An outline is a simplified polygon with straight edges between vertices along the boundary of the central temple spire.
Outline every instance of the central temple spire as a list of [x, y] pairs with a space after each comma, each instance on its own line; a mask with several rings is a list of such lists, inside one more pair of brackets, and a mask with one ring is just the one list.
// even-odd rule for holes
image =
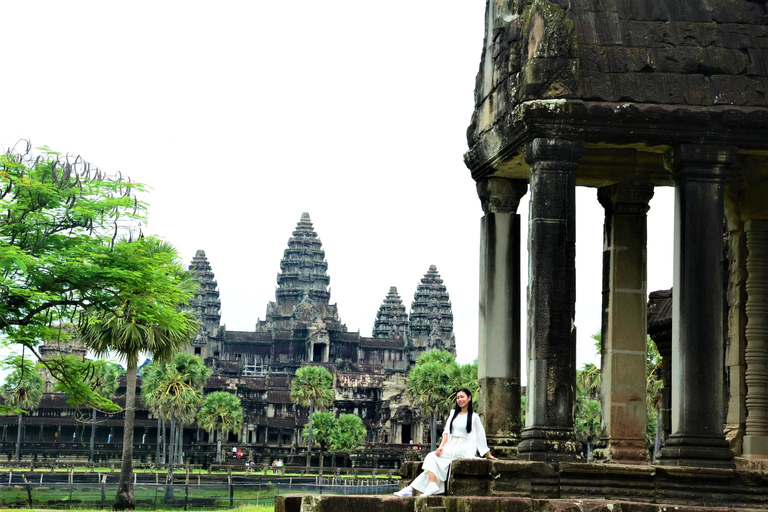
[[311, 300], [327, 305], [330, 298], [330, 293], [328, 289], [330, 278], [327, 274], [327, 264], [321, 242], [313, 228], [309, 214], [305, 212], [301, 216], [296, 228], [288, 242], [288, 246], [280, 263], [281, 273], [277, 275], [278, 288], [276, 292], [276, 298], [279, 305], [296, 305], [306, 296]]

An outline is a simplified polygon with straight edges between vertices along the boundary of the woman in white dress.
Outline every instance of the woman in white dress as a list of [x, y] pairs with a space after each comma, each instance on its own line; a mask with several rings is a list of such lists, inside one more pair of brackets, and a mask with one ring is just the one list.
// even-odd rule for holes
[[414, 489], [421, 492], [423, 497], [444, 492], [450, 466], [453, 460], [464, 458], [476, 458], [477, 453], [492, 460], [498, 460], [491, 454], [487, 444], [484, 429], [478, 415], [473, 413], [471, 391], [463, 387], [456, 394], [456, 407], [451, 412], [448, 418], [439, 448], [426, 456], [422, 466], [423, 472], [408, 486], [393, 494], [402, 497], [412, 496]]

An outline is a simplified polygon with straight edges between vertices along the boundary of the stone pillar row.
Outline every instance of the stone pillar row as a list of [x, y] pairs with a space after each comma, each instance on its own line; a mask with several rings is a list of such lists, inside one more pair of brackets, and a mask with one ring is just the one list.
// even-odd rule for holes
[[[674, 281], [672, 433], [660, 455], [662, 464], [731, 467], [733, 455], [723, 435], [723, 190], [728, 165], [735, 161], [736, 148], [698, 145], [680, 145], [673, 152], [676, 190]], [[543, 461], [578, 461], [581, 450], [573, 431], [576, 365], [575, 296], [575, 176], [584, 145], [580, 142], [538, 138], [527, 144], [522, 151], [530, 167], [529, 269], [527, 347], [528, 398], [525, 423], [517, 449], [519, 459]], [[646, 328], [646, 212], [654, 190], [650, 185], [628, 183], [602, 188], [598, 196], [606, 211], [604, 259], [603, 380], [603, 451], [610, 460], [645, 463], [649, 457], [644, 447]], [[515, 212], [526, 187], [517, 181], [493, 177], [477, 182], [484, 213], [481, 225], [479, 362], [480, 410], [485, 414], [490, 445], [512, 453], [519, 416], [519, 306], [519, 220]], [[750, 224], [752, 259], [749, 308], [756, 312], [748, 335], [751, 390], [747, 400], [757, 411], [747, 425], [756, 445], [768, 442], [768, 359], [766, 355], [765, 292], [768, 287], [768, 239], [766, 225]]]

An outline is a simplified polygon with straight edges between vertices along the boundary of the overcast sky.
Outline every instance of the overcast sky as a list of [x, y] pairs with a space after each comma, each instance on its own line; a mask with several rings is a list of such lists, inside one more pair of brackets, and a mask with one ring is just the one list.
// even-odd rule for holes
[[[0, 144], [4, 149], [20, 138], [83, 157], [107, 172], [120, 172], [151, 186], [148, 232], [163, 236], [177, 247], [188, 264], [197, 249], [205, 250], [218, 282], [222, 303], [222, 320], [229, 330], [252, 330], [274, 296], [280, 259], [302, 212], [308, 212], [323, 243], [331, 277], [331, 297], [348, 329], [370, 337], [377, 309], [393, 285], [409, 308], [418, 282], [432, 264], [436, 264], [452, 300], [459, 362], [471, 362], [477, 354], [479, 223], [482, 213], [473, 180], [461, 157], [467, 148], [465, 134], [473, 109], [473, 91], [483, 43], [484, 0], [296, 1], [256, 1], [246, 2], [11, 2], [3, 4], [0, 38], [4, 67]], [[578, 365], [596, 360], [590, 335], [600, 329], [603, 211], [592, 188], [577, 190], [577, 291]], [[649, 215], [649, 290], [671, 287], [673, 190], [657, 189]], [[523, 254], [522, 278], [527, 283], [527, 254]], [[528, 212], [526, 195], [519, 211], [525, 220]]]

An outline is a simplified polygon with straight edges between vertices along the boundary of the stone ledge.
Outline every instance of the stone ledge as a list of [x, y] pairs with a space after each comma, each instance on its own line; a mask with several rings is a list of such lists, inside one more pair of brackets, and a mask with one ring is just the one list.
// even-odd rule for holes
[[576, 500], [572, 499], [536, 499], [516, 497], [460, 497], [446, 496], [423, 498], [400, 498], [393, 496], [360, 496], [292, 495], [294, 496], [276, 496], [275, 512], [424, 512], [431, 510], [443, 510], [447, 512], [670, 512], [755, 512], [765, 509], [701, 506], [688, 505], [656, 504], [615, 500], [593, 499]]
[[[693, 505], [742, 509], [757, 508], [768, 509], [768, 475], [764, 471], [642, 465], [567, 463], [550, 463], [512, 460], [492, 461], [481, 459], [461, 459], [453, 463], [447, 492], [449, 496], [460, 497], [486, 496], [512, 498], [584, 500], [595, 498], [651, 504], [671, 504], [677, 507]], [[409, 462], [401, 466], [402, 486], [416, 477], [422, 468], [419, 462]]]

